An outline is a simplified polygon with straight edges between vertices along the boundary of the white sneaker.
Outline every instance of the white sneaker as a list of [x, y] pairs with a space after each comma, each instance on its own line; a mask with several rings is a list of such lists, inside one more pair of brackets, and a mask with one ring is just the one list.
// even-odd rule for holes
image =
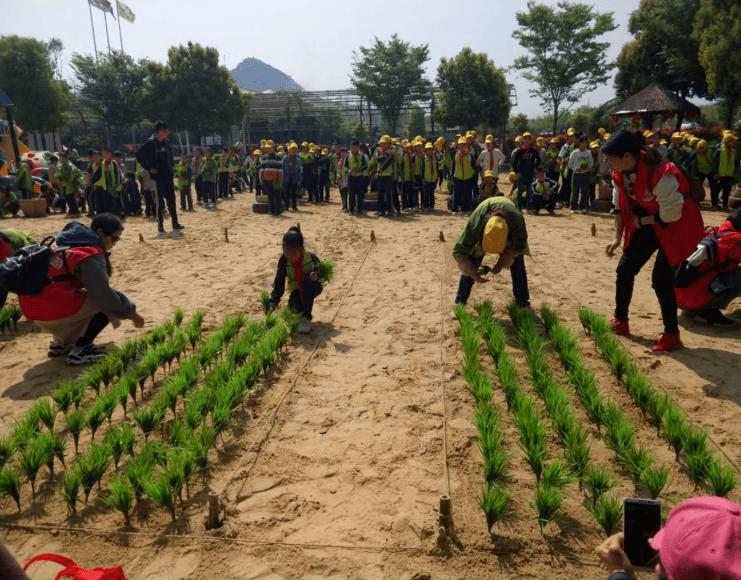
[[302, 319], [299, 325], [299, 330], [298, 328], [299, 333], [303, 334], [307, 334], [311, 332], [311, 325], [310, 321], [306, 319]]

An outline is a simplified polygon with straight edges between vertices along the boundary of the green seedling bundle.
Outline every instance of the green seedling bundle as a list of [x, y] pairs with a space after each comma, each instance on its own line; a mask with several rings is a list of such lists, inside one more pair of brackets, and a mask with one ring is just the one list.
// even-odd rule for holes
[[11, 324], [14, 330], [17, 328], [17, 324], [22, 315], [21, 309], [17, 306], [7, 306], [0, 309], [0, 334], [4, 339], [6, 330], [10, 332]]
[[613, 373], [623, 384], [643, 414], [648, 417], [657, 430], [657, 435], [662, 435], [675, 453], [678, 462], [683, 452], [688, 474], [697, 487], [704, 484], [714, 495], [725, 496], [738, 484], [738, 478], [731, 466], [728, 465], [711, 450], [709, 438], [706, 432], [689, 421], [684, 412], [668, 395], [653, 385], [648, 377], [639, 370], [629, 353], [611, 331], [606, 318], [598, 313], [582, 307], [579, 311], [579, 318], [586, 332], [592, 336], [602, 357], [607, 361]]
[[321, 260], [316, 266], [316, 272], [321, 282], [329, 283], [332, 282], [335, 276], [335, 265], [333, 261], [329, 260]]
[[504, 445], [504, 438], [500, 423], [501, 419], [499, 411], [491, 404], [493, 385], [480, 363], [481, 340], [479, 332], [472, 317], [463, 306], [459, 306], [456, 311], [460, 325], [460, 337], [464, 352], [464, 375], [477, 402], [475, 420], [479, 433], [479, 449], [482, 455], [484, 480], [478, 502], [485, 516], [489, 533], [495, 523], [510, 514], [510, 497], [504, 487], [509, 480], [508, 471], [509, 458]]
[[490, 305], [478, 307], [478, 325], [489, 353], [493, 358], [509, 410], [520, 433], [520, 443], [524, 458], [536, 477], [535, 497], [530, 505], [535, 512], [538, 525], [543, 533], [547, 525], [561, 508], [565, 499], [563, 490], [569, 479], [562, 464], [549, 461], [546, 438], [547, 430], [533, 397], [520, 388], [516, 364], [506, 350], [507, 334], [504, 328], [493, 320], [493, 310]]

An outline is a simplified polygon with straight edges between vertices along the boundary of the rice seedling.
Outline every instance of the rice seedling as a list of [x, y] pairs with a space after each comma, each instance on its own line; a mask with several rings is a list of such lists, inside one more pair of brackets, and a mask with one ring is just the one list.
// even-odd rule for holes
[[633, 481], [636, 485], [640, 482], [643, 474], [654, 462], [654, 457], [646, 447], [642, 446], [632, 446], [616, 452], [618, 461], [623, 465], [630, 474]]
[[631, 421], [623, 419], [612, 423], [605, 436], [606, 443], [619, 455], [624, 454], [634, 447], [635, 430], [635, 426]]
[[77, 468], [80, 473], [83, 490], [85, 498], [85, 504], [88, 505], [89, 496], [95, 484], [100, 482], [108, 467], [110, 459], [110, 452], [107, 446], [99, 444], [92, 444], [86, 454], [81, 456], [77, 464]]
[[124, 454], [133, 454], [136, 436], [130, 425], [123, 425], [117, 428], [109, 430], [104, 439], [104, 444], [108, 446], [111, 457], [114, 463], [114, 470], [118, 472], [119, 463]]
[[633, 400], [636, 404], [644, 417], [646, 417], [652, 397], [654, 396], [654, 390], [649, 379], [639, 371], [634, 366], [623, 378], [626, 387]]
[[329, 283], [332, 282], [335, 276], [335, 267], [334, 263], [330, 260], [321, 260], [315, 265], [315, 270], [321, 282]]
[[551, 487], [547, 487], [539, 483], [536, 487], [534, 501], [530, 503], [536, 513], [538, 523], [542, 535], [547, 525], [561, 508], [563, 504], [564, 498], [560, 490]]
[[163, 413], [161, 409], [152, 405], [139, 409], [132, 414], [134, 420], [141, 430], [146, 442], [149, 436], [157, 427], [161, 422], [163, 418]]
[[99, 394], [102, 381], [102, 367], [99, 365], [94, 365], [86, 370], [77, 380], [86, 388], [93, 391], [97, 394]]
[[74, 399], [75, 382], [73, 380], [69, 380], [62, 383], [56, 388], [50, 394], [55, 404], [57, 409], [63, 413], [67, 413], [68, 409], [72, 406]]
[[166, 476], [161, 476], [160, 478], [144, 482], [144, 488], [148, 497], [154, 502], [159, 504], [169, 512], [174, 523], [176, 520], [176, 501], [177, 495], [171, 486]]
[[125, 475], [131, 485], [134, 496], [138, 503], [144, 496], [146, 492], [145, 485], [151, 478], [155, 465], [153, 461], [144, 459], [140, 456], [131, 460], [126, 466]]
[[76, 455], [78, 452], [79, 438], [82, 430], [86, 424], [86, 416], [83, 410], [76, 410], [66, 414], [65, 418], [67, 426], [73, 439], [75, 451]]
[[562, 462], [554, 462], [547, 464], [544, 468], [540, 484], [544, 487], [550, 487], [556, 489], [562, 489], [568, 485], [571, 481], [567, 468]]
[[14, 453], [16, 448], [11, 438], [7, 436], [0, 436], [0, 470], [8, 462]]
[[600, 496], [595, 505], [589, 509], [594, 518], [604, 531], [607, 536], [610, 536], [619, 530], [622, 522], [623, 514], [623, 505], [619, 498], [615, 497], [610, 497]]
[[95, 435], [100, 426], [102, 425], [105, 419], [105, 411], [102, 404], [98, 402], [103, 399], [98, 399], [96, 402], [88, 411], [86, 423], [91, 432], [91, 439], [94, 440]]
[[72, 515], [76, 514], [76, 508], [79, 497], [79, 492], [82, 480], [80, 470], [76, 466], [65, 470], [61, 483], [60, 495], [67, 505], [69, 511]]
[[0, 471], [0, 497], [11, 497], [15, 502], [19, 512], [21, 511], [20, 498], [20, 486], [21, 488], [20, 478], [10, 467], [6, 466]]
[[49, 452], [43, 445], [39, 444], [37, 439], [28, 445], [21, 451], [19, 459], [19, 466], [31, 485], [32, 491], [32, 497], [35, 499], [36, 492], [35, 487], [35, 482], [38, 472], [43, 465], [47, 463]]
[[9, 308], [2, 308], [0, 311], [0, 332], [4, 339], [6, 329], [9, 329], [11, 321], [11, 316]]
[[656, 499], [667, 486], [670, 480], [670, 471], [668, 465], [663, 465], [659, 467], [649, 467], [641, 474], [641, 481], [648, 491], [651, 498]]
[[132, 361], [136, 358], [139, 346], [137, 341], [131, 340], [127, 340], [121, 345], [116, 353], [118, 356], [124, 370], [129, 364]]
[[66, 449], [64, 441], [61, 435], [55, 432], [46, 432], [40, 434], [37, 438], [38, 443], [44, 451], [47, 457], [47, 466], [49, 467], [50, 479], [54, 478], [54, 462], [55, 458], [59, 460], [64, 468], [65, 462], [65, 455]]
[[591, 467], [586, 473], [584, 478], [586, 487], [590, 491], [594, 506], [596, 507], [598, 500], [606, 493], [614, 487], [614, 481], [609, 472], [601, 468]]
[[675, 453], [676, 460], [679, 461], [680, 454], [684, 447], [684, 441], [687, 435], [688, 430], [683, 413], [677, 408], [671, 405], [666, 411], [662, 419], [664, 436], [667, 441]]
[[484, 480], [489, 484], [502, 483], [509, 479], [508, 472], [508, 456], [501, 448], [484, 456], [483, 468], [484, 476]]
[[127, 418], [127, 410], [130, 393], [130, 388], [133, 384], [133, 391], [136, 392], [136, 381], [128, 381], [123, 377], [113, 392], [113, 397], [115, 401], [121, 408], [124, 414], [124, 418]]
[[[153, 387], [155, 384], [155, 375], [160, 365], [161, 359], [161, 351], [156, 348], [155, 349], [148, 351], [141, 362], [141, 369], [151, 378]], [[140, 380], [140, 386], [141, 384], [141, 378]]]
[[173, 321], [176, 326], [181, 326], [184, 319], [184, 311], [181, 307], [177, 307], [174, 313], [173, 320]]
[[668, 408], [673, 405], [671, 398], [667, 394], [657, 395], [656, 394], [649, 400], [647, 408], [648, 412], [651, 417], [651, 422], [656, 429], [657, 437], [660, 436], [663, 417]]
[[476, 408], [475, 413], [475, 421], [479, 432], [482, 433], [492, 432], [499, 429], [500, 416], [496, 409], [489, 404], [479, 403]]
[[171, 423], [169, 428], [170, 438], [170, 443], [175, 447], [186, 447], [192, 437], [192, 429], [189, 428], [182, 419], [178, 418]]
[[15, 422], [12, 430], [11, 431], [10, 438], [13, 446], [19, 450], [23, 450], [28, 444], [34, 440], [38, 432], [38, 420], [29, 414], [27, 414]]
[[708, 436], [707, 432], [700, 428], [694, 427], [688, 427], [685, 431], [683, 446], [686, 454], [706, 451]]
[[124, 517], [125, 526], [128, 527], [130, 524], [130, 514], [134, 499], [134, 491], [128, 479], [123, 476], [114, 476], [109, 483], [109, 494], [105, 500], [105, 504], [121, 512]]
[[230, 407], [222, 404], [214, 407], [211, 412], [211, 425], [217, 434], [220, 434], [230, 426], [229, 423], [232, 411]]
[[547, 458], [547, 451], [543, 442], [539, 444], [534, 444], [527, 447], [523, 447], [524, 457], [534, 474], [538, 483], [542, 476]]
[[705, 480], [709, 473], [710, 467], [713, 462], [713, 455], [704, 449], [694, 449], [690, 450], [685, 447], [685, 452], [688, 475], [695, 485], [696, 490]]
[[270, 294], [266, 290], [262, 290], [259, 296], [259, 300], [263, 308], [263, 312], [266, 314], [270, 312]]
[[37, 399], [29, 411], [29, 415], [39, 424], [43, 424], [49, 431], [53, 431], [56, 417], [58, 412], [51, 399], [44, 397], [43, 398]]
[[575, 429], [568, 433], [564, 440], [564, 451], [565, 457], [571, 471], [577, 478], [581, 489], [583, 485], [584, 478], [589, 466], [590, 460], [590, 447], [585, 438], [579, 435], [585, 431], [579, 429]]
[[176, 448], [168, 451], [165, 475], [171, 487], [179, 498], [183, 506], [182, 493], [183, 486], [186, 488], [187, 497], [190, 498], [189, 485], [194, 473], [195, 467], [195, 461], [191, 451], [185, 448]]
[[495, 523], [507, 517], [511, 512], [509, 495], [499, 486], [487, 484], [484, 485], [478, 499], [479, 504], [486, 517], [487, 527], [490, 534]]
[[731, 467], [723, 464], [719, 460], [714, 458], [707, 469], [706, 482], [711, 491], [714, 496], [727, 497], [728, 493], [736, 487], [738, 480]]

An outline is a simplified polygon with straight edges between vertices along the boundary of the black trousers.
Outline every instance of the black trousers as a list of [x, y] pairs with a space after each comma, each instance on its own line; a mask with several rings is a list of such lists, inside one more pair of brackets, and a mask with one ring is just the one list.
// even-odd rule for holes
[[302, 289], [296, 289], [291, 292], [289, 299], [289, 307], [295, 311], [303, 314], [307, 320], [311, 320], [314, 299], [322, 292], [322, 287], [320, 283], [304, 277], [302, 285]]
[[660, 306], [665, 332], [672, 333], [678, 332], [677, 311], [677, 304], [674, 286], [674, 274], [664, 253], [661, 248], [652, 225], [642, 227], [634, 232], [629, 243], [622, 256], [617, 268], [615, 317], [620, 320], [627, 320], [634, 287], [635, 276], [648, 261], [654, 253], [658, 250], [652, 273], [652, 285]]
[[174, 186], [171, 179], [169, 184], [157, 182], [157, 219], [159, 227], [163, 225], [164, 215], [164, 208], [166, 202], [168, 208], [173, 226], [178, 224], [176, 200], [175, 199]]
[[352, 213], [357, 211], [359, 214], [362, 209], [362, 205], [366, 186], [365, 181], [365, 177], [361, 176], [348, 176], [348, 190], [349, 194], [348, 199], [348, 210]]

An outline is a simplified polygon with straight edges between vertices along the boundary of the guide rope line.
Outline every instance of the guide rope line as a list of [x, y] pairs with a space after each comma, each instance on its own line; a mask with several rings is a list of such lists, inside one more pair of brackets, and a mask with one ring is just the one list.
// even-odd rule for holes
[[[253, 460], [242, 476], [242, 483], [235, 497], [239, 498], [249, 475], [259, 459], [260, 455], [274, 428], [278, 413], [287, 397], [293, 390], [306, 367], [323, 343], [323, 339], [327, 336], [355, 282], [374, 244], [370, 241], [356, 272], [355, 273], [333, 316], [330, 321], [329, 326], [317, 339], [314, 347], [302, 364], [290, 385], [284, 393], [273, 411], [269, 424], [268, 429], [259, 443]], [[228, 482], [224, 490], [224, 494], [234, 482], [234, 480]]]
[[[729, 456], [715, 440], [715, 439], [708, 434], [708, 439], [716, 449], [726, 460], [731, 467], [739, 474], [741, 474], [741, 467], [735, 462]], [[659, 384], [653, 383], [656, 388], [666, 395], [671, 397], [675, 405], [679, 408], [686, 418], [691, 419], [691, 416], [687, 410], [672, 397], [670, 392], [666, 388]], [[532, 261], [540, 271], [540, 273], [549, 283], [554, 284], [554, 280], [549, 277], [545, 272], [545, 268], [541, 266], [540, 262], [530, 255]], [[562, 280], [558, 284], [568, 292], [568, 294], [579, 304], [583, 301], [576, 296], [567, 283]]]

